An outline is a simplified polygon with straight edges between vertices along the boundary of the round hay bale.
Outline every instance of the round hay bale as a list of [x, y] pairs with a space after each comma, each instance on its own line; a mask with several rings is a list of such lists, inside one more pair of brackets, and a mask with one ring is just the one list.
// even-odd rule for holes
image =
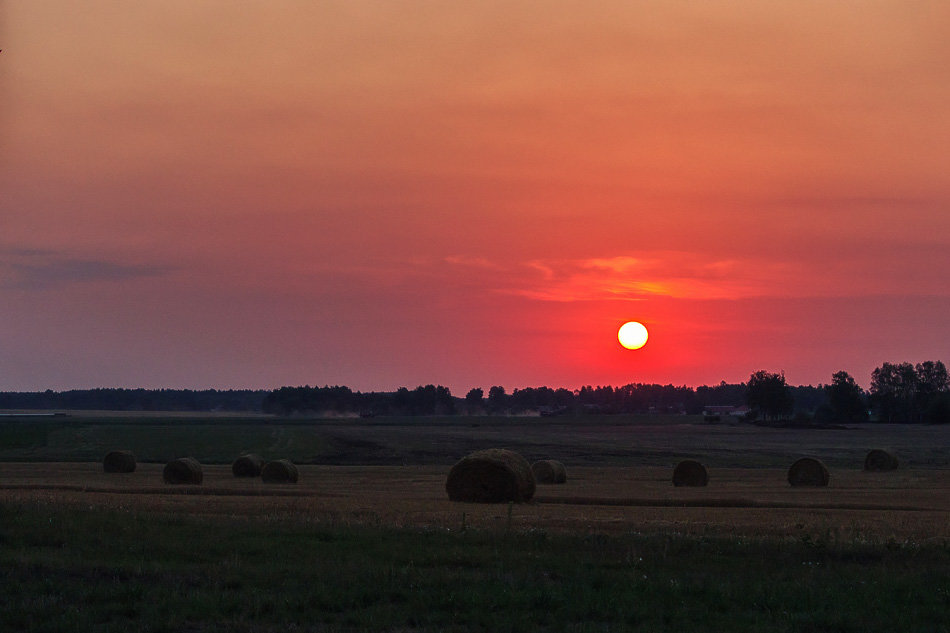
[[788, 480], [790, 485], [795, 486], [807, 486], [822, 487], [828, 485], [830, 476], [827, 468], [820, 460], [805, 457], [800, 459], [793, 463], [788, 472]]
[[455, 501], [492, 503], [529, 501], [535, 493], [536, 484], [530, 464], [518, 453], [505, 449], [489, 449], [475, 452], [465, 457], [454, 465], [449, 472], [445, 486], [450, 500]]
[[136, 467], [136, 461], [132, 452], [125, 450], [112, 451], [105, 455], [103, 462], [103, 468], [105, 473], [130, 473], [135, 471]]
[[163, 479], [165, 483], [172, 484], [201, 484], [203, 480], [203, 472], [201, 464], [193, 458], [186, 457], [176, 459], [165, 465], [163, 472]]
[[287, 460], [282, 459], [268, 462], [264, 465], [261, 471], [261, 477], [264, 483], [297, 483], [298, 479], [298, 469], [294, 464]]
[[531, 470], [537, 484], [561, 484], [566, 482], [566, 470], [564, 466], [561, 462], [554, 460], [541, 460], [534, 462], [531, 466]]
[[708, 485], [709, 478], [707, 470], [704, 465], [697, 461], [693, 460], [683, 460], [677, 464], [674, 469], [672, 481], [675, 487], [703, 487]]
[[232, 464], [232, 472], [235, 477], [256, 477], [260, 476], [264, 464], [264, 460], [261, 456], [254, 454], [245, 454], [238, 457]]
[[864, 464], [865, 471], [889, 471], [897, 469], [899, 465], [897, 457], [887, 451], [880, 449], [873, 449], [867, 455]]

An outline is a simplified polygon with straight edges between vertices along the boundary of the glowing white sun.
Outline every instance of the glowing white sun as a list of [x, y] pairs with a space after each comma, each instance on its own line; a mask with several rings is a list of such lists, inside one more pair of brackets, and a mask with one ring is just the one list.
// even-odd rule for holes
[[618, 332], [618, 339], [621, 345], [628, 349], [638, 349], [644, 346], [648, 339], [648, 330], [639, 322], [632, 321], [626, 323], [621, 326]]

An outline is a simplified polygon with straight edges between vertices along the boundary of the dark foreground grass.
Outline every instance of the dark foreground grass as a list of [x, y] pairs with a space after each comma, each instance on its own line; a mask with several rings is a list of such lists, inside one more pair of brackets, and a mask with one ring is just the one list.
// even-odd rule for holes
[[272, 520], [214, 519], [96, 509], [87, 511], [33, 504], [0, 506], [0, 631], [312, 631], [335, 630], [436, 631], [855, 631], [950, 631], [950, 549], [945, 545], [842, 543], [809, 539], [784, 542], [633, 534], [621, 537], [410, 530], [317, 524], [291, 516]]

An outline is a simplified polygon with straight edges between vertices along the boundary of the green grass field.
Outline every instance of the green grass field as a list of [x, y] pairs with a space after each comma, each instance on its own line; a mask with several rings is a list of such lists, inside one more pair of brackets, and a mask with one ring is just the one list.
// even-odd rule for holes
[[229, 519], [118, 511], [68, 509], [40, 504], [0, 505], [0, 629], [14, 631], [288, 631], [366, 630], [381, 631], [837, 631], [947, 631], [950, 611], [950, 549], [946, 545], [870, 544], [815, 538], [758, 541], [655, 535], [549, 535], [542, 531], [424, 530], [322, 525], [291, 519]]
[[869, 448], [891, 448], [908, 468], [950, 468], [950, 426], [860, 424], [844, 429], [779, 429], [742, 425], [707, 425], [698, 416], [588, 416], [549, 418], [527, 417], [394, 417], [340, 419], [137, 416], [77, 416], [60, 418], [0, 418], [0, 461], [99, 461], [107, 451], [120, 448], [132, 450], [140, 461], [161, 463], [187, 454], [207, 463], [227, 464], [243, 452], [257, 452], [267, 459], [287, 458], [301, 464], [346, 464], [405, 465], [451, 464], [472, 450], [502, 446], [513, 448], [530, 459], [555, 457], [569, 465], [614, 466], [628, 465], [669, 466], [686, 457], [697, 458], [714, 467], [782, 467], [793, 457], [808, 455], [820, 458], [833, 468], [861, 464]]

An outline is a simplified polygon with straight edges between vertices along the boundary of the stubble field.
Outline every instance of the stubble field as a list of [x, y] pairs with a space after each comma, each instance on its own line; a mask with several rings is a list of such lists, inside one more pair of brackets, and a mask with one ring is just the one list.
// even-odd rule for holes
[[274, 519], [284, 516], [317, 524], [459, 529], [464, 527], [506, 530], [543, 530], [577, 534], [600, 533], [615, 534], [632, 533], [794, 538], [809, 534], [882, 541], [950, 540], [950, 470], [900, 470], [890, 473], [870, 473], [858, 470], [832, 469], [828, 488], [790, 488], [781, 469], [710, 469], [711, 482], [706, 488], [677, 488], [671, 485], [671, 469], [656, 467], [571, 467], [566, 485], [539, 485], [533, 502], [514, 506], [449, 502], [444, 487], [447, 466], [300, 466], [300, 483], [278, 485], [233, 477], [228, 465], [204, 466], [205, 479], [201, 486], [170, 486], [162, 483], [162, 464], [141, 464], [133, 474], [104, 474], [99, 463], [0, 463], [0, 500], [18, 503], [30, 501], [74, 507], [179, 513], [184, 515]]
[[[832, 429], [770, 429], [739, 425], [712, 426], [684, 418], [599, 417], [551, 420], [460, 418], [345, 420], [146, 416], [0, 419], [0, 629], [39, 631], [521, 631], [888, 631], [950, 631], [950, 428], [873, 426]], [[486, 447], [512, 447], [530, 460], [553, 457], [567, 464], [567, 484], [539, 486], [531, 504], [450, 503], [443, 487], [448, 470], [463, 454]], [[231, 476], [230, 461], [246, 450], [299, 464], [300, 483], [279, 486]], [[792, 488], [785, 479], [789, 464], [807, 454], [827, 463], [832, 476], [828, 488]], [[204, 482], [198, 486], [171, 486], [161, 482], [164, 462], [188, 454], [204, 463]], [[674, 488], [672, 466], [687, 457], [706, 463], [711, 481], [705, 488]], [[868, 448], [893, 449], [903, 466], [892, 473], [868, 473], [861, 469]], [[140, 462], [132, 474], [105, 474], [100, 459], [112, 449], [133, 449]]]
[[[950, 537], [950, 429], [937, 426], [867, 425], [827, 429], [764, 428], [743, 424], [703, 424], [700, 419], [684, 416], [599, 416], [552, 418], [433, 417], [360, 419], [139, 415], [100, 414], [50, 418], [7, 418], [0, 420], [0, 500], [38, 499], [65, 504], [234, 516], [298, 515], [319, 522], [455, 528], [459, 526], [544, 529], [580, 533], [666, 532], [695, 534], [783, 536], [832, 531], [876, 539], [929, 539]], [[567, 485], [539, 486], [534, 503], [508, 507], [450, 503], [443, 488], [450, 465], [471, 451], [491, 447], [510, 447], [529, 459], [557, 458], [569, 468]], [[266, 459], [291, 458], [302, 471], [298, 485], [277, 486], [231, 476], [229, 463], [243, 452], [256, 452]], [[818, 489], [792, 489], [785, 478], [788, 465], [804, 454], [822, 459], [831, 469], [830, 486]], [[205, 482], [195, 488], [163, 485], [160, 471], [166, 461], [188, 455], [205, 464]], [[710, 485], [705, 488], [674, 488], [671, 483], [672, 466], [686, 458], [698, 459], [710, 469]], [[136, 472], [123, 475], [103, 474], [100, 460], [106, 451], [131, 448], [140, 462]], [[901, 461], [901, 470], [872, 474], [861, 469], [868, 449], [880, 447], [891, 449]]]

